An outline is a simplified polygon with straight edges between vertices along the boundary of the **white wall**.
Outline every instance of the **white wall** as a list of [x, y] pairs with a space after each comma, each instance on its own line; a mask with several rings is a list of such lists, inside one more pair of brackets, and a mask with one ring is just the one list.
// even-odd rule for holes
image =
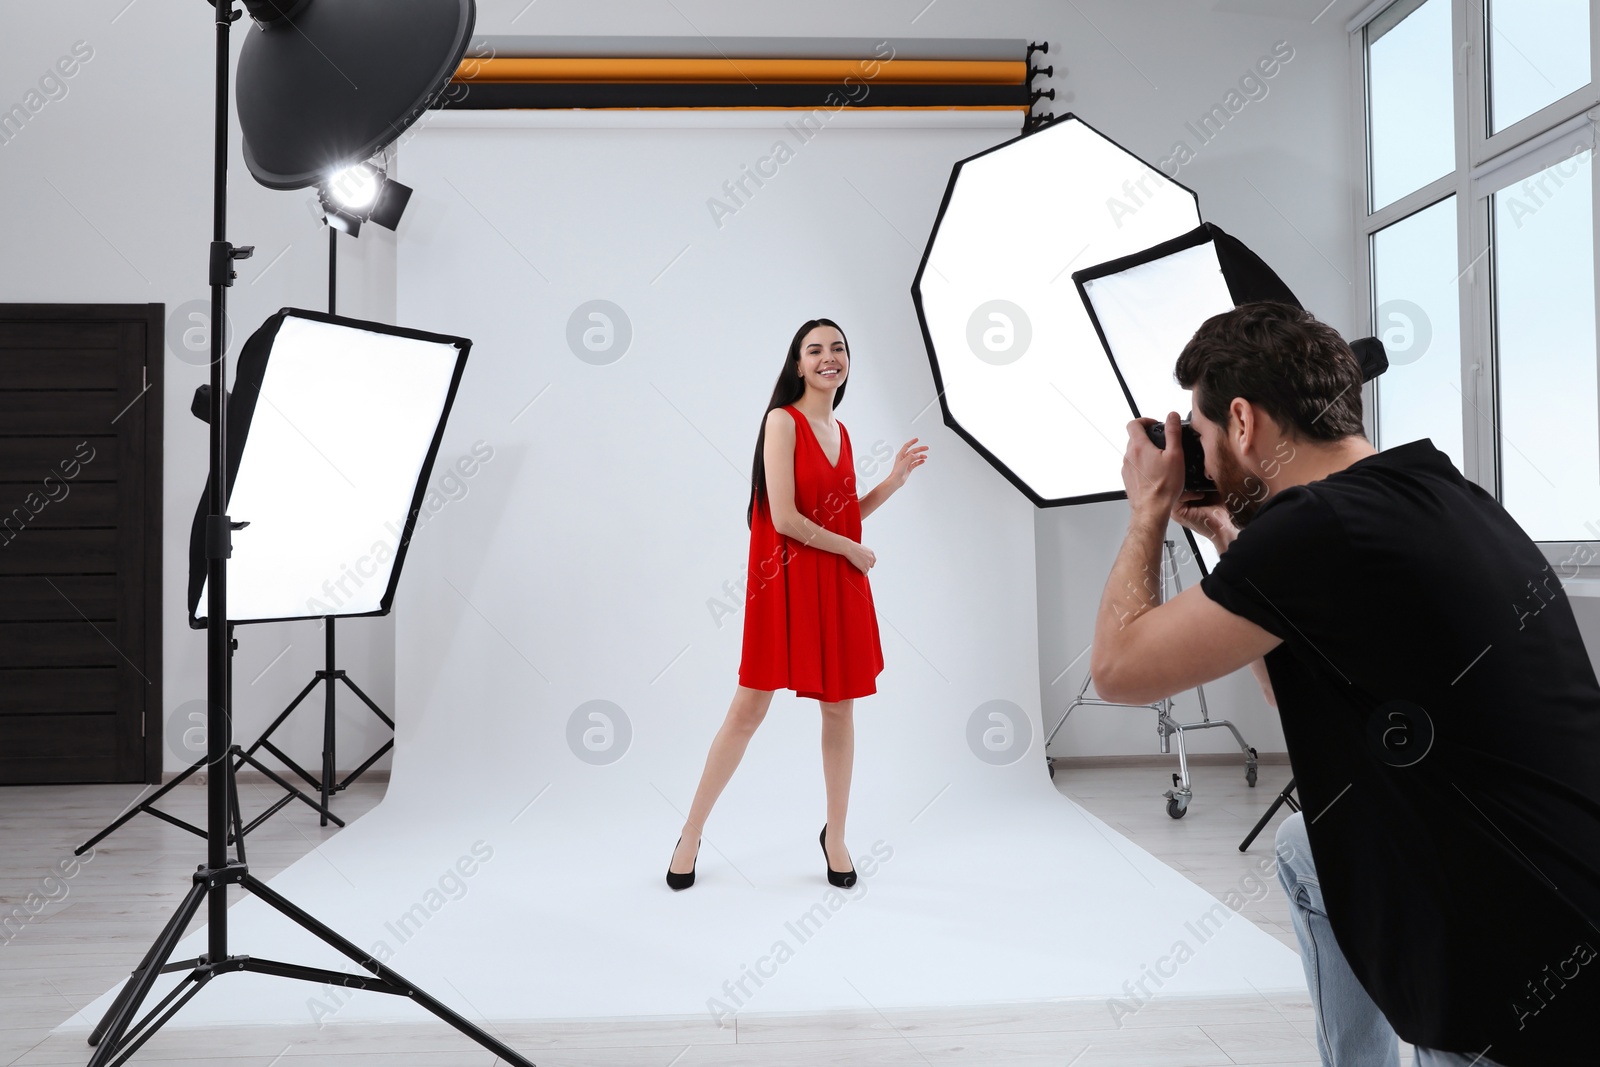
[[[164, 302], [170, 314], [187, 302], [209, 300], [205, 259], [211, 234], [213, 30], [209, 5], [91, 0], [72, 4], [5, 4], [0, 12], [0, 109], [22, 101], [57, 59], [83, 40], [94, 53], [66, 83], [66, 94], [45, 104], [16, 137], [0, 145], [0, 198], [7, 206], [0, 243], [0, 300], [11, 302]], [[152, 375], [165, 403], [164, 534], [164, 711], [181, 729], [205, 689], [205, 638], [185, 621], [189, 527], [206, 475], [207, 427], [187, 413], [194, 389], [208, 380], [208, 368], [178, 357], [169, 343], [162, 372]], [[243, 166], [236, 130], [230, 150], [229, 240], [257, 246], [255, 258], [241, 262], [228, 301], [235, 349], [267, 315], [284, 306], [326, 309], [326, 230], [307, 208], [310, 192], [276, 193], [256, 184]], [[319, 622], [241, 626], [235, 664], [236, 740], [251, 741], [323, 664], [323, 640]], [[394, 235], [372, 227], [358, 242], [341, 238], [341, 313], [390, 320], [394, 305]], [[340, 664], [382, 707], [393, 709], [393, 619], [349, 620], [339, 629]], [[354, 767], [389, 734], [351, 693], [339, 697], [340, 766]], [[275, 735], [281, 747], [314, 772], [320, 765], [322, 710], [320, 691]], [[245, 809], [257, 809], [276, 789], [242, 785]], [[168, 771], [191, 762], [169, 743], [165, 756]], [[240, 23], [232, 32], [235, 60], [248, 23]]]
[[[486, 0], [479, 4], [478, 33], [1019, 37], [1050, 41], [1056, 113], [1073, 110], [1153, 162], [1167, 158], [1180, 138], [1195, 151], [1177, 178], [1199, 192], [1203, 216], [1242, 238], [1274, 266], [1308, 306], [1342, 329], [1352, 322], [1347, 70], [1342, 6], [1312, 24], [1324, 0], [1226, 0], [1206, 6], [1185, 2], [1024, 2], [863, 5], [831, 0], [801, 6], [646, 0], [589, 4]], [[74, 5], [8, 5], [0, 15], [0, 107], [22, 99], [56, 58], [84, 39], [95, 55], [0, 153], [0, 194], [10, 206], [0, 264], [0, 294], [12, 301], [165, 301], [170, 308], [204, 297], [210, 197], [211, 20], [206, 5], [88, 0]], [[1125, 520], [1124, 504], [1041, 511], [1036, 515], [1040, 691], [1048, 723], [1081, 680], [1088, 658], [1061, 674], [1086, 643], [1098, 594]], [[241, 336], [279, 306], [324, 307], [325, 233], [306, 208], [307, 193], [276, 193], [257, 186], [245, 172], [235, 139], [231, 154], [231, 240], [259, 248], [230, 294], [232, 318]], [[206, 372], [169, 354], [163, 384], [169, 430], [166, 461], [166, 704], [174, 710], [203, 693], [203, 638], [183, 622], [187, 523], [204, 478], [204, 427], [186, 414], [189, 397]], [[322, 643], [316, 623], [243, 628], [236, 666], [239, 737], [252, 737], [320, 665]], [[343, 241], [341, 312], [386, 319], [394, 315], [394, 235], [371, 228], [359, 241]], [[1154, 734], [1145, 712], [1095, 708], [1077, 713], [1053, 749], [1059, 755], [1155, 752]], [[357, 620], [343, 625], [341, 663], [384, 707], [393, 708], [393, 620]], [[1207, 145], [1187, 129], [1281, 40], [1295, 54]], [[1261, 751], [1282, 750], [1281, 733], [1246, 676], [1213, 687], [1213, 712], [1236, 718]], [[384, 736], [353, 698], [341, 699], [343, 765]], [[320, 724], [314, 711], [288, 732], [289, 751], [315, 761]], [[940, 430], [946, 459], [962, 443]], [[1193, 746], [1227, 750], [1220, 737]], [[396, 611], [407, 609], [403, 581]], [[897, 314], [913, 315], [908, 298]]]

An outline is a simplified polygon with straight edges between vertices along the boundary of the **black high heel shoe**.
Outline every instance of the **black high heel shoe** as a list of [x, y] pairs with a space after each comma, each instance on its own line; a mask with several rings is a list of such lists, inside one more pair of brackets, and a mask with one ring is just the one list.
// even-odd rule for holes
[[[695, 866], [697, 866], [698, 848], [697, 844], [695, 863], [689, 872], [682, 874], [671, 871], [669, 862], [669, 868], [666, 874], [666, 881], [669, 887], [675, 890], [681, 890], [691, 887], [695, 880]], [[677, 845], [681, 843], [681, 834], [674, 848], [675, 854]]]
[[836, 887], [847, 888], [853, 886], [858, 879], [854, 868], [844, 872], [835, 871], [831, 866], [831, 861], [828, 860], [825, 842], [826, 823], [819, 835], [819, 844], [824, 852], [828, 883]]

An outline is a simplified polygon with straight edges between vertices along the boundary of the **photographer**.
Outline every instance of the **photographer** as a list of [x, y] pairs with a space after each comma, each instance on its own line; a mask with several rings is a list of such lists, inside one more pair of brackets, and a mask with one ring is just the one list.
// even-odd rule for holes
[[[1142, 419], [1131, 423], [1122, 472], [1131, 509], [1130, 530], [1108, 580], [1097, 619], [1091, 671], [1101, 698], [1134, 704], [1157, 700], [1253, 664], [1279, 714], [1303, 810], [1282, 822], [1277, 838], [1280, 866], [1316, 1015], [1319, 1052], [1332, 1067], [1398, 1065], [1397, 1034], [1417, 1047], [1417, 1067], [1595, 1063], [1594, 1017], [1600, 991], [1600, 688], [1569, 604], [1541, 551], [1490, 494], [1467, 480], [1427, 438], [1378, 451], [1363, 436], [1359, 364], [1337, 332], [1292, 305], [1255, 302], [1206, 320], [1176, 360], [1176, 381], [1192, 391], [1193, 418], [1215, 493], [1185, 493], [1179, 417], [1167, 415], [1165, 451], [1150, 442]], [[1170, 518], [1211, 538], [1222, 556], [1213, 573], [1159, 607], [1159, 551]]]

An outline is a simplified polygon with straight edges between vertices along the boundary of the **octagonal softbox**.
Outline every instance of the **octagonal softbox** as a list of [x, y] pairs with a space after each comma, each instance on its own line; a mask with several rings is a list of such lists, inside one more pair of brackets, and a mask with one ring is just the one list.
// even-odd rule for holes
[[912, 290], [945, 422], [1040, 507], [1122, 498], [1120, 466], [1127, 442], [1128, 403], [1071, 275], [1081, 269], [1131, 255], [1189, 233], [1200, 225], [1197, 196], [1071, 114], [955, 164]]

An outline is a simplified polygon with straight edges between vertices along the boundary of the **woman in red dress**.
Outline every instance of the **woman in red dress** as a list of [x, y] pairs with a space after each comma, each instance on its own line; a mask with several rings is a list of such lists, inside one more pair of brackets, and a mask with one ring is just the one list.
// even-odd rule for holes
[[774, 691], [781, 687], [818, 700], [822, 711], [822, 746], [828, 816], [820, 838], [831, 885], [850, 886], [856, 877], [843, 840], [853, 756], [853, 698], [873, 694], [883, 662], [868, 572], [875, 562], [874, 552], [861, 543], [862, 521], [904, 484], [911, 470], [925, 461], [927, 447], [905, 442], [885, 480], [859, 499], [849, 435], [832, 413], [843, 398], [850, 362], [847, 341], [837, 324], [823, 317], [805, 322], [794, 336], [757, 439], [747, 520], [751, 532], [739, 684], [725, 720], [712, 743], [703, 774], [667, 872], [667, 884], [678, 890], [692, 885], [702, 827], [768, 709]]

